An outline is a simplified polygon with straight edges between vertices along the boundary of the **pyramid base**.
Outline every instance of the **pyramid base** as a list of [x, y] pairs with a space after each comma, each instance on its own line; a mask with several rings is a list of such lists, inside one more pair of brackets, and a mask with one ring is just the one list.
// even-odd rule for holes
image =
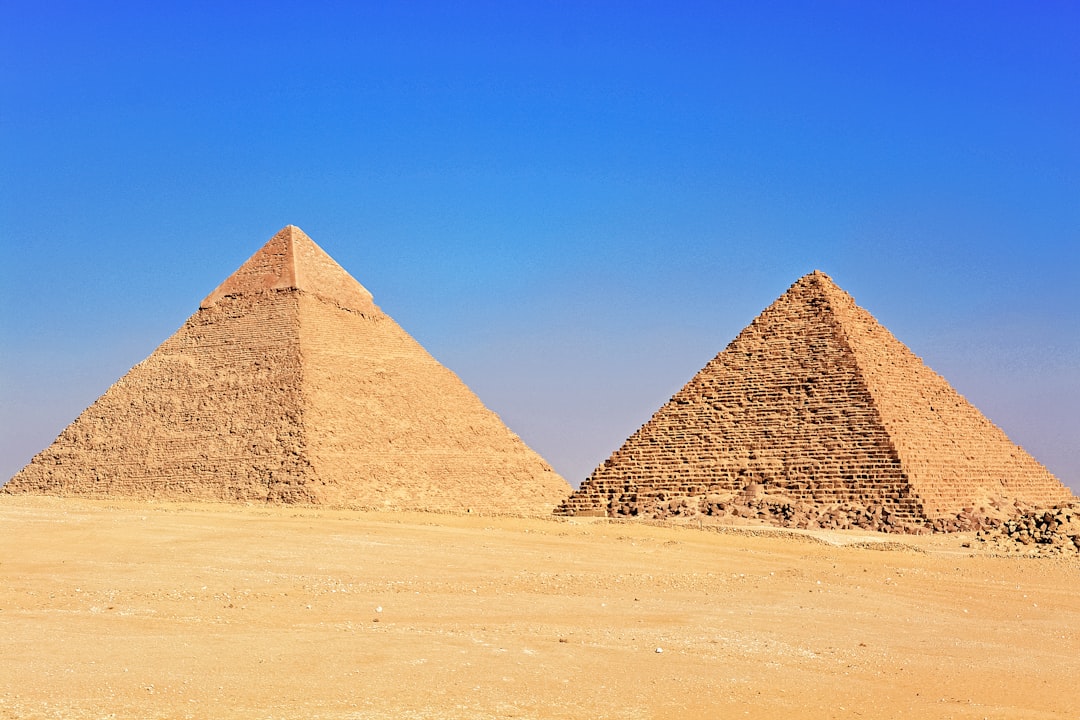
[[601, 517], [725, 525], [736, 524], [755, 524], [800, 529], [861, 530], [905, 534], [924, 534], [934, 532], [976, 531], [1000, 527], [1007, 521], [1076, 506], [1068, 501], [1041, 506], [1007, 498], [991, 498], [953, 512], [928, 513], [917, 499], [879, 499], [823, 498], [812, 502], [785, 494], [779, 489], [754, 484], [739, 491], [716, 488], [700, 493], [685, 492], [675, 487], [665, 490], [624, 488], [623, 492], [604, 494], [595, 490], [575, 493], [554, 511], [555, 516]]

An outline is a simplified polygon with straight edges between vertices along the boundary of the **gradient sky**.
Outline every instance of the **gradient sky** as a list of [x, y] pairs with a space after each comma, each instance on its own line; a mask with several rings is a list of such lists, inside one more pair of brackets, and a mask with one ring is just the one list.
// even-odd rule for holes
[[210, 291], [284, 224], [297, 224], [372, 292], [379, 304], [575, 485], [801, 274], [820, 268], [1020, 444], [1080, 493], [1080, 4], [1073, 2], [511, 2], [83, 2], [0, 2], [0, 215], [6, 276], [0, 287], [0, 479], [11, 476], [120, 376], [176, 330]]

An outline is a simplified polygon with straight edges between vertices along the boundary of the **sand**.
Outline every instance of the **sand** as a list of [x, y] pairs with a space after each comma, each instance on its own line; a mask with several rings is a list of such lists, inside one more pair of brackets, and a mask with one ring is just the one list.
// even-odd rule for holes
[[15, 496], [0, 498], [0, 718], [650, 718], [654, 717], [963, 718], [1080, 718], [1080, 559], [987, 557], [967, 535], [904, 537], [834, 531], [802, 534], [665, 527], [582, 518], [538, 519], [419, 513], [375, 513], [254, 506], [163, 505]]

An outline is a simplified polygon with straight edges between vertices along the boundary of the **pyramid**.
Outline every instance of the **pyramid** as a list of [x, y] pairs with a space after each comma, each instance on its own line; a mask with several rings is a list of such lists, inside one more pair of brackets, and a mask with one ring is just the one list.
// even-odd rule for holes
[[902, 523], [924, 524], [936, 518], [952, 517], [983, 505], [1008, 501], [1047, 507], [1076, 500], [1066, 487], [927, 366], [826, 275], [816, 271], [798, 280], [696, 375], [616, 451], [556, 510], [556, 514], [662, 516], [676, 499], [680, 508], [706, 508], [711, 497], [777, 496], [800, 505], [849, 504], [882, 509]]
[[372, 295], [298, 228], [288, 225], [212, 292], [179, 330], [111, 387], [2, 488], [2, 492], [180, 500], [300, 503], [369, 508], [504, 512], [522, 514], [547, 513], [570, 492], [570, 486], [498, 419], [453, 373], [441, 365], [373, 302]]

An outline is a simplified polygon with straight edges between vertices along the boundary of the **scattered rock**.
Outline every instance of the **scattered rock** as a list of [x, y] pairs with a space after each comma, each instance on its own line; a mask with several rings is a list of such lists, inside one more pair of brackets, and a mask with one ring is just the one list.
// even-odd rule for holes
[[1015, 514], [1002, 520], [984, 517], [975, 539], [989, 549], [1002, 552], [1018, 552], [1041, 554], [1080, 554], [1080, 505], [1074, 504], [1051, 509], [1025, 508], [1014, 504]]

